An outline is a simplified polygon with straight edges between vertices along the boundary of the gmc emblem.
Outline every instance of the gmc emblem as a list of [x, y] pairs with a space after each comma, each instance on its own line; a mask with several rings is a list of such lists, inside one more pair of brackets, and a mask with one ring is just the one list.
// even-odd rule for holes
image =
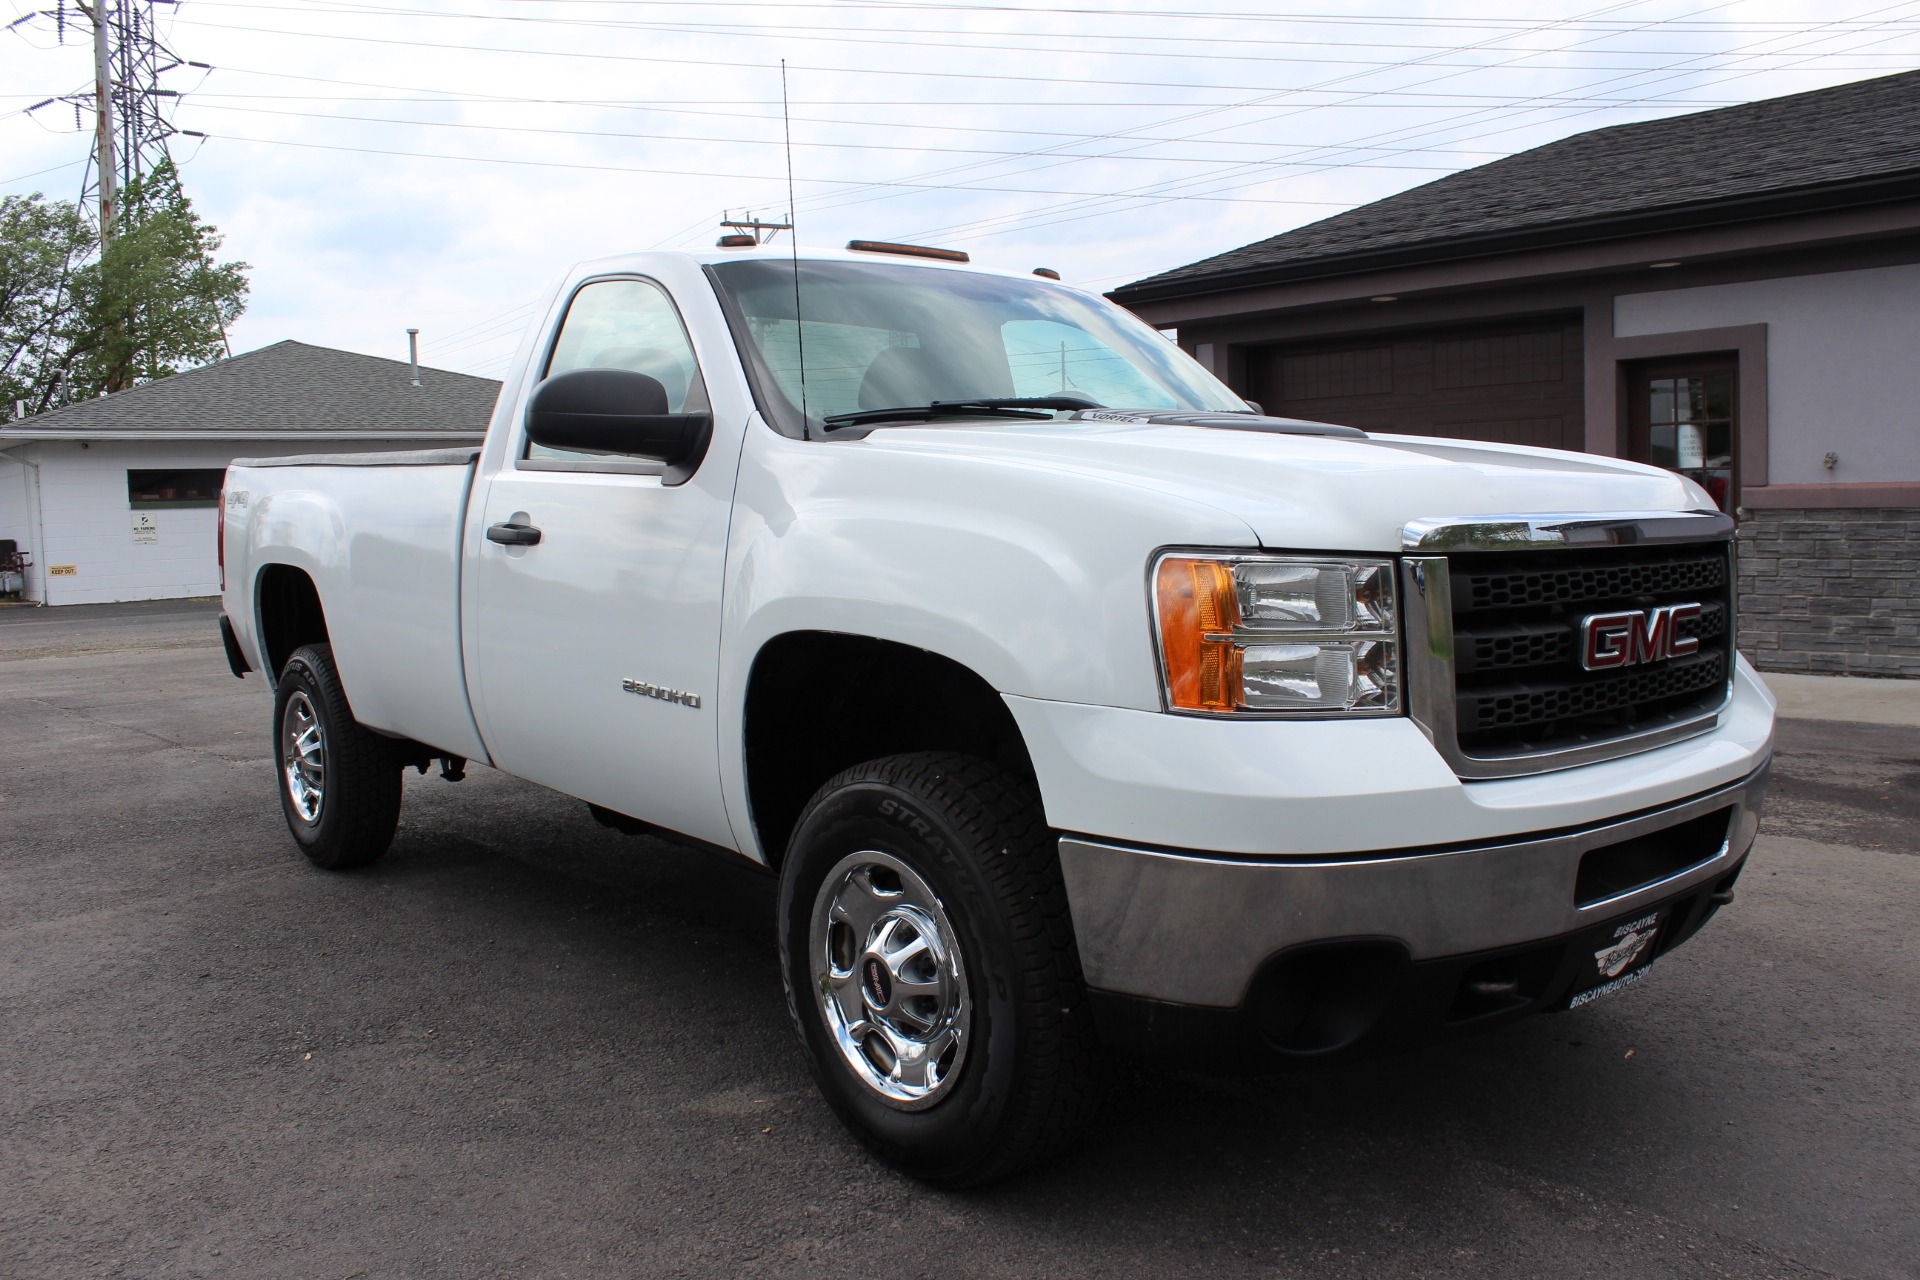
[[1697, 603], [1660, 606], [1642, 613], [1634, 611], [1589, 615], [1581, 622], [1581, 665], [1589, 672], [1617, 668], [1693, 654], [1699, 650], [1699, 638], [1678, 636], [1680, 623], [1699, 617], [1703, 607]]

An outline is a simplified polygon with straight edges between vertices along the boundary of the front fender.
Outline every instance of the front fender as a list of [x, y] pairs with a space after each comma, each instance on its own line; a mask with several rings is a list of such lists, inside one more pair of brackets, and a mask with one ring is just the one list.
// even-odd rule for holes
[[755, 657], [775, 637], [800, 630], [853, 634], [924, 649], [967, 667], [1000, 694], [1153, 711], [1161, 704], [1148, 592], [1148, 569], [1157, 550], [1168, 545], [1252, 547], [1256, 538], [1244, 521], [1215, 508], [1139, 485], [996, 458], [790, 440], [756, 425], [744, 449], [726, 572], [719, 690], [722, 782], [736, 831], [752, 831], [746, 805], [743, 730], [746, 687]]

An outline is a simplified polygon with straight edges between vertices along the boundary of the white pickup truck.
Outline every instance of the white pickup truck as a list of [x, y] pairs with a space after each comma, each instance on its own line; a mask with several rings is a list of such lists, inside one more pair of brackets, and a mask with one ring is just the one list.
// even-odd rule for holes
[[1380, 434], [1265, 416], [1124, 310], [1053, 280], [958, 266], [955, 254], [857, 242], [846, 251], [792, 256], [757, 248], [636, 255], [581, 265], [556, 288], [511, 366], [482, 449], [236, 461], [223, 494], [224, 638], [234, 672], [263, 671], [274, 687], [276, 783], [294, 838], [321, 867], [357, 867], [382, 855], [396, 827], [403, 767], [479, 762], [585, 800], [604, 824], [717, 847], [778, 872], [780, 945], [791, 1013], [823, 1094], [848, 1126], [887, 1160], [945, 1186], [996, 1179], [1056, 1151], [1087, 1120], [1106, 1058], [1136, 1052], [1208, 1063], [1317, 1057], [1575, 1007], [1632, 982], [1728, 901], [1755, 835], [1771, 751], [1773, 699], [1735, 649], [1731, 523], [1690, 480], [1645, 465], [1539, 449]]

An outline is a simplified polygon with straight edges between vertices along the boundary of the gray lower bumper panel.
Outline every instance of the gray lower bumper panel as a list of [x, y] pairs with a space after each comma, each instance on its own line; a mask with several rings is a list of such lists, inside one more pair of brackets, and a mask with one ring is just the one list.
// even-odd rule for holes
[[[1097, 989], [1193, 1005], [1231, 1007], [1240, 1003], [1252, 976], [1265, 959], [1291, 946], [1345, 937], [1397, 940], [1415, 961], [1505, 947], [1571, 932], [1711, 880], [1739, 862], [1754, 841], [1768, 769], [1763, 767], [1741, 781], [1668, 807], [1592, 827], [1467, 848], [1320, 858], [1245, 859], [1136, 848], [1084, 837], [1062, 837], [1060, 855], [1087, 983]], [[1628, 882], [1620, 892], [1595, 891], [1594, 863], [1582, 870], [1588, 855], [1631, 854], [1665, 831], [1724, 812], [1727, 824], [1694, 859]]]

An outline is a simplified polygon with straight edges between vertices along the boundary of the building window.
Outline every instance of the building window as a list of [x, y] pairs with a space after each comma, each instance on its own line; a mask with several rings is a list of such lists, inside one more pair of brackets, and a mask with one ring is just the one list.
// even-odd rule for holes
[[1704, 487], [1723, 511], [1731, 511], [1737, 502], [1735, 460], [1737, 437], [1737, 357], [1705, 356], [1663, 360], [1633, 367], [1629, 377], [1629, 418], [1632, 458], [1684, 474]]
[[135, 509], [214, 507], [219, 505], [224, 477], [224, 468], [176, 470], [129, 470], [127, 474], [129, 505]]

